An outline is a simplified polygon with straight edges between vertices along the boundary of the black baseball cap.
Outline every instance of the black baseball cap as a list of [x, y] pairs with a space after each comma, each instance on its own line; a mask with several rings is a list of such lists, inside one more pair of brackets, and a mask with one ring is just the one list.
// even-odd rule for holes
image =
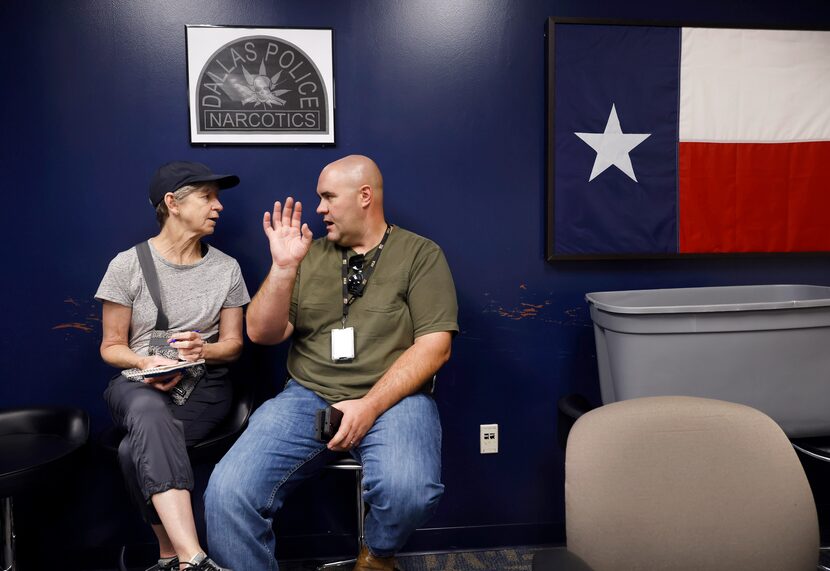
[[184, 186], [197, 183], [215, 182], [222, 189], [230, 188], [239, 184], [240, 180], [238, 176], [225, 174], [214, 174], [206, 165], [197, 162], [181, 161], [174, 161], [161, 166], [154, 175], [149, 188], [149, 198], [153, 207], [158, 206], [166, 194], [175, 191]]

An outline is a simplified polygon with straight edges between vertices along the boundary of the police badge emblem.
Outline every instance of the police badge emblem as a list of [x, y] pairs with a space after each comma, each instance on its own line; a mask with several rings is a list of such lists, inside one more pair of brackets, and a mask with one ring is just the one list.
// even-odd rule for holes
[[332, 30], [321, 30], [187, 26], [188, 65], [191, 143], [334, 143], [333, 96]]

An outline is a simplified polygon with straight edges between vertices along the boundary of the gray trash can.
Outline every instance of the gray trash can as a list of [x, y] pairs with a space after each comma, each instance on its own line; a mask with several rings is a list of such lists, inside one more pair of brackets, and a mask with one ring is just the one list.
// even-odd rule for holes
[[746, 404], [764, 412], [777, 421], [790, 437], [830, 435], [830, 287], [803, 285], [760, 285], [756, 286], [714, 287], [601, 292], [586, 294], [594, 324], [602, 403], [654, 395], [684, 395], [714, 398]]

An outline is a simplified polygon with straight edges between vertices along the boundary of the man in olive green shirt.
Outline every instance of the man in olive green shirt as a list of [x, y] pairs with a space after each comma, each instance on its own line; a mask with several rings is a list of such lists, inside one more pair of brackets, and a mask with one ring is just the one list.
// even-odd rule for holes
[[[434, 242], [387, 223], [383, 209], [383, 180], [377, 165], [365, 156], [349, 156], [327, 165], [320, 174], [317, 190], [320, 200], [317, 210], [326, 225], [327, 237], [312, 242], [312, 232], [301, 222], [302, 205], [290, 197], [262, 219], [272, 258], [271, 270], [248, 308], [247, 331], [254, 343], [275, 344], [292, 338], [287, 367], [292, 378], [278, 396], [263, 404], [252, 417], [247, 430], [214, 471], [205, 497], [209, 548], [218, 563], [237, 569], [277, 569], [271, 519], [295, 485], [324, 467], [336, 452], [349, 451], [364, 467], [364, 500], [371, 506], [365, 522], [365, 541], [354, 570], [394, 570], [394, 556], [412, 532], [432, 515], [444, 490], [440, 480], [440, 423], [434, 401], [423, 389], [449, 357], [452, 337], [457, 331], [457, 306], [452, 278], [442, 251]], [[315, 412], [331, 404], [344, 413], [339, 429], [327, 444], [314, 439]]]

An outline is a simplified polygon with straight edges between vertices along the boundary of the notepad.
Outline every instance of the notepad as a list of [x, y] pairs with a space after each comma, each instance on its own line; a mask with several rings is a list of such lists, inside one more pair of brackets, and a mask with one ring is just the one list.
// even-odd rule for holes
[[122, 375], [131, 380], [140, 381], [146, 378], [150, 378], [165, 375], [176, 371], [185, 369], [206, 363], [204, 359], [200, 359], [195, 361], [180, 361], [174, 364], [145, 369], [132, 368], [121, 371]]

